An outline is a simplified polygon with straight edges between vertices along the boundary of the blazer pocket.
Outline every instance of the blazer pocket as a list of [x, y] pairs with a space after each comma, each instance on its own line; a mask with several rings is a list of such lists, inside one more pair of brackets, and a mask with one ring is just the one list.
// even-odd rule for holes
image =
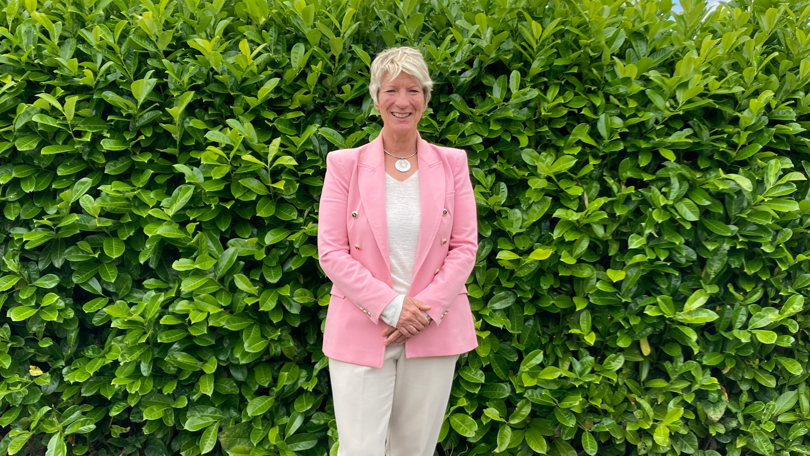
[[341, 298], [345, 298], [345, 296], [337, 287], [333, 285], [330, 292], [331, 295], [336, 296]]
[[444, 203], [444, 209], [449, 213], [445, 215], [452, 215], [454, 211], [454, 192], [450, 192], [445, 194]]

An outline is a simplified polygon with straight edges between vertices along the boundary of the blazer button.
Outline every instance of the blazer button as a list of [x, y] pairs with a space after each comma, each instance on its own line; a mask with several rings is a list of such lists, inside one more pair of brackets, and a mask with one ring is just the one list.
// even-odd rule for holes
[[355, 249], [360, 250], [361, 248], [362, 247], [358, 244], [355, 244]]
[[447, 240], [446, 238], [443, 238], [441, 242], [442, 245], [446, 244]]
[[442, 215], [445, 216], [446, 216], [448, 212], [446, 208], [442, 210], [444, 211], [443, 212]]
[[438, 274], [440, 270], [440, 269], [437, 268], [434, 272], [434, 275]]
[[353, 218], [357, 218], [358, 217], [358, 213], [357, 211], [353, 211], [351, 214], [351, 215]]

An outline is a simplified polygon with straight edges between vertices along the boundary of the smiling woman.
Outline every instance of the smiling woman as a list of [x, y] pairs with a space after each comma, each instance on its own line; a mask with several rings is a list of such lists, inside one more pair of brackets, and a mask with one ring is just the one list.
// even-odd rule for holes
[[475, 349], [477, 341], [465, 285], [473, 267], [477, 249], [477, 216], [465, 151], [430, 144], [421, 139], [416, 127], [430, 99], [432, 84], [426, 64], [418, 50], [404, 47], [386, 50], [373, 60], [369, 90], [385, 126], [378, 137], [360, 148], [333, 151], [327, 155], [327, 170], [319, 206], [318, 250], [321, 267], [333, 283], [324, 332], [323, 353], [328, 357], [339, 443], [338, 456], [433, 456], [452, 385], [457, 355]]

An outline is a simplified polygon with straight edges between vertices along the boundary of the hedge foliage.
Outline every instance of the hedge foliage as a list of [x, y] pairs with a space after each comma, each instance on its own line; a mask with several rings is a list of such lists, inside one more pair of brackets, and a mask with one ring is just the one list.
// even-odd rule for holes
[[436, 80], [434, 98], [420, 126], [425, 140], [467, 150], [474, 180], [481, 236], [477, 264], [468, 284], [481, 346], [461, 359], [441, 437], [440, 454], [667, 455], [809, 454], [810, 407], [806, 297], [810, 288], [810, 160], [810, 1], [738, 0], [710, 11], [704, 2], [682, 1], [683, 13], [672, 14], [670, 0], [337, 1], [197, 0], [0, 0], [0, 307], [0, 454], [142, 454], [335, 455], [337, 437], [320, 337], [331, 285], [318, 267], [315, 239], [326, 154], [331, 150], [362, 145], [382, 128], [367, 91], [369, 59], [385, 47], [406, 44], [422, 48]]

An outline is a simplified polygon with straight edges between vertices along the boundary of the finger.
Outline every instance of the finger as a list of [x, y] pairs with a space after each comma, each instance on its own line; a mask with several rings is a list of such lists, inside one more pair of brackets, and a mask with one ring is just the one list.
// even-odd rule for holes
[[419, 333], [424, 329], [424, 325], [414, 316], [407, 319], [403, 322], [403, 326], [408, 327], [408, 334], [414, 335]]
[[395, 331], [396, 331], [396, 328], [392, 326], [388, 325], [384, 331], [382, 332], [382, 336], [385, 337], [389, 336], [389, 335]]
[[427, 326], [429, 323], [429, 321], [425, 315], [420, 311], [417, 315], [416, 317], [419, 322], [424, 326]]
[[401, 333], [403, 328], [407, 334], [412, 336], [417, 334], [420, 332], [413, 324], [407, 323], [403, 325], [404, 326], [400, 329]]
[[426, 310], [426, 311], [431, 309], [431, 306], [428, 305], [423, 302], [413, 299], [413, 303], [421, 310]]
[[410, 337], [406, 336], [407, 335], [400, 334], [400, 336], [396, 339], [394, 343], [398, 345], [404, 344]]
[[383, 345], [388, 346], [394, 343], [394, 341], [398, 339], [400, 335], [399, 331], [397, 330], [387, 337]]
[[416, 327], [421, 331], [428, 325], [429, 321], [421, 311], [417, 310], [417, 311], [410, 315], [408, 319], [406, 320], [412, 324]]

